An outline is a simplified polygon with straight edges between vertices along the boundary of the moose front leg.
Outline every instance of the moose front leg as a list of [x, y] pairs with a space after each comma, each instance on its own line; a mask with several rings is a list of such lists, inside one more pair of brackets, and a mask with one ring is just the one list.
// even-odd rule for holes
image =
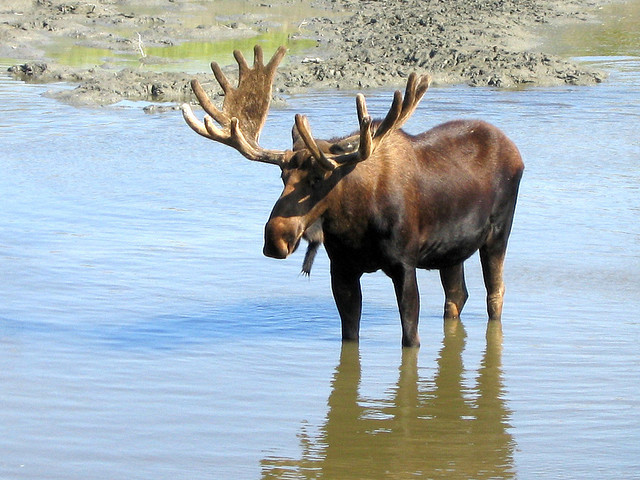
[[394, 284], [401, 320], [402, 328], [402, 345], [405, 347], [420, 347], [420, 341], [418, 331], [418, 320], [420, 307], [420, 303], [415, 268], [410, 268], [404, 266], [387, 273], [391, 277]]
[[331, 285], [334, 298], [341, 320], [343, 341], [359, 341], [359, 334], [362, 304], [362, 297], [360, 281], [361, 273], [348, 272], [338, 268], [332, 263], [331, 266]]

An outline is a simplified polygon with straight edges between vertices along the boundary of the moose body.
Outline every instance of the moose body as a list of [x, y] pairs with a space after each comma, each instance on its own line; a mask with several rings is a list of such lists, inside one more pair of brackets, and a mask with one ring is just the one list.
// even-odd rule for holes
[[[183, 110], [188, 124], [202, 135], [233, 146], [249, 159], [277, 164], [281, 168], [284, 188], [265, 227], [264, 255], [284, 259], [295, 250], [302, 238], [311, 239], [310, 248], [323, 239], [330, 262], [332, 291], [341, 320], [343, 340], [358, 340], [362, 300], [360, 280], [364, 273], [381, 270], [393, 280], [400, 313], [403, 346], [418, 346], [419, 296], [416, 275], [416, 268], [439, 270], [445, 294], [444, 318], [458, 318], [468, 296], [464, 279], [463, 262], [479, 249], [487, 295], [487, 307], [490, 320], [500, 320], [504, 293], [502, 268], [515, 208], [519, 182], [524, 168], [518, 149], [498, 128], [481, 121], [459, 120], [446, 123], [414, 136], [399, 129], [414, 110], [429, 84], [429, 77], [411, 75], [404, 96], [397, 91], [388, 115], [381, 121], [372, 122], [362, 96], [356, 97], [360, 131], [339, 140], [317, 141], [312, 137], [306, 118], [298, 114], [293, 131], [293, 149], [284, 151], [263, 150], [256, 142], [260, 127], [251, 133], [251, 122], [230, 116], [251, 110], [229, 103], [228, 112], [213, 110], [196, 83], [192, 84], [201, 104], [209, 114], [204, 125], [195, 118], [188, 107]], [[268, 87], [270, 97], [272, 75], [285, 50], [280, 49], [266, 67], [262, 64], [262, 52], [257, 46], [254, 67], [249, 70], [241, 54], [235, 52], [240, 68], [239, 89], [232, 89], [215, 63], [213, 69], [228, 98], [230, 93], [236, 94], [255, 77], [271, 75]], [[212, 125], [211, 116], [224, 126], [224, 131]]]

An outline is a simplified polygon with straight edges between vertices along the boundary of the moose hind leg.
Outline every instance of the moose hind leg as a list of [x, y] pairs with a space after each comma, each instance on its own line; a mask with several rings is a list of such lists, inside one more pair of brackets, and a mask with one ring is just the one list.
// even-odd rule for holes
[[483, 246], [479, 249], [484, 281], [487, 293], [487, 312], [490, 320], [501, 320], [505, 287], [503, 281], [503, 267], [516, 204], [517, 190], [519, 175], [514, 178], [515, 182], [510, 196], [500, 208], [500, 213], [495, 215], [493, 226]]
[[480, 256], [483, 273], [484, 281], [487, 293], [487, 309], [490, 320], [499, 320], [501, 319], [505, 287], [503, 281], [503, 267], [506, 248], [502, 248], [492, 249], [486, 245], [480, 249]]
[[464, 274], [464, 264], [462, 263], [450, 267], [442, 268], [440, 271], [441, 282], [445, 293], [444, 320], [459, 318], [462, 310], [468, 298], [468, 292], [466, 286]]

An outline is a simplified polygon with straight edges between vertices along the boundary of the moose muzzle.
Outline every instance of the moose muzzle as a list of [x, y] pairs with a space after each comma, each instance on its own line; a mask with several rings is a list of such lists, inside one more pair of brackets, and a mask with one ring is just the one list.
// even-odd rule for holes
[[265, 227], [265, 240], [263, 250], [264, 256], [280, 259], [285, 259], [297, 249], [304, 230], [300, 222], [291, 219], [280, 217], [276, 217], [269, 220]]

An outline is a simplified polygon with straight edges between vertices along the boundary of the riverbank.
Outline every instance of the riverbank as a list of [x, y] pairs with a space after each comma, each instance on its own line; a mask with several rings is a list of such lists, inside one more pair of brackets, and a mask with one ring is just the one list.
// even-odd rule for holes
[[[603, 1], [491, 0], [470, 0], [463, 2], [408, 0], [390, 2], [350, 0], [277, 0], [251, 7], [237, 5], [249, 2], [216, 2], [220, 11], [213, 11], [213, 3], [205, 4], [191, 0], [153, 0], [138, 8], [133, 0], [103, 0], [98, 3], [57, 0], [7, 0], [0, 9], [0, 57], [20, 62], [10, 69], [16, 77], [28, 81], [74, 83], [78, 88], [52, 93], [59, 99], [72, 104], [97, 105], [113, 104], [123, 99], [159, 102], [182, 102], [191, 100], [189, 80], [197, 75], [208, 89], [217, 90], [212, 75], [181, 71], [162, 53], [165, 48], [183, 44], [223, 44], [264, 42], [271, 32], [278, 32], [271, 41], [279, 39], [298, 48], [292, 48], [287, 62], [281, 66], [275, 83], [278, 94], [327, 89], [358, 90], [401, 86], [411, 71], [426, 71], [433, 76], [435, 84], [463, 84], [509, 88], [531, 85], [586, 84], [599, 83], [606, 77], [604, 73], [541, 50], [541, 46], [552, 25], [591, 21]], [[52, 50], [78, 47], [102, 53], [92, 65], [72, 65], [55, 60]], [[123, 52], [139, 61], [132, 67], [122, 68], [117, 59]], [[231, 65], [233, 59], [230, 50], [226, 57]], [[202, 60], [202, 72], [209, 62]]]

